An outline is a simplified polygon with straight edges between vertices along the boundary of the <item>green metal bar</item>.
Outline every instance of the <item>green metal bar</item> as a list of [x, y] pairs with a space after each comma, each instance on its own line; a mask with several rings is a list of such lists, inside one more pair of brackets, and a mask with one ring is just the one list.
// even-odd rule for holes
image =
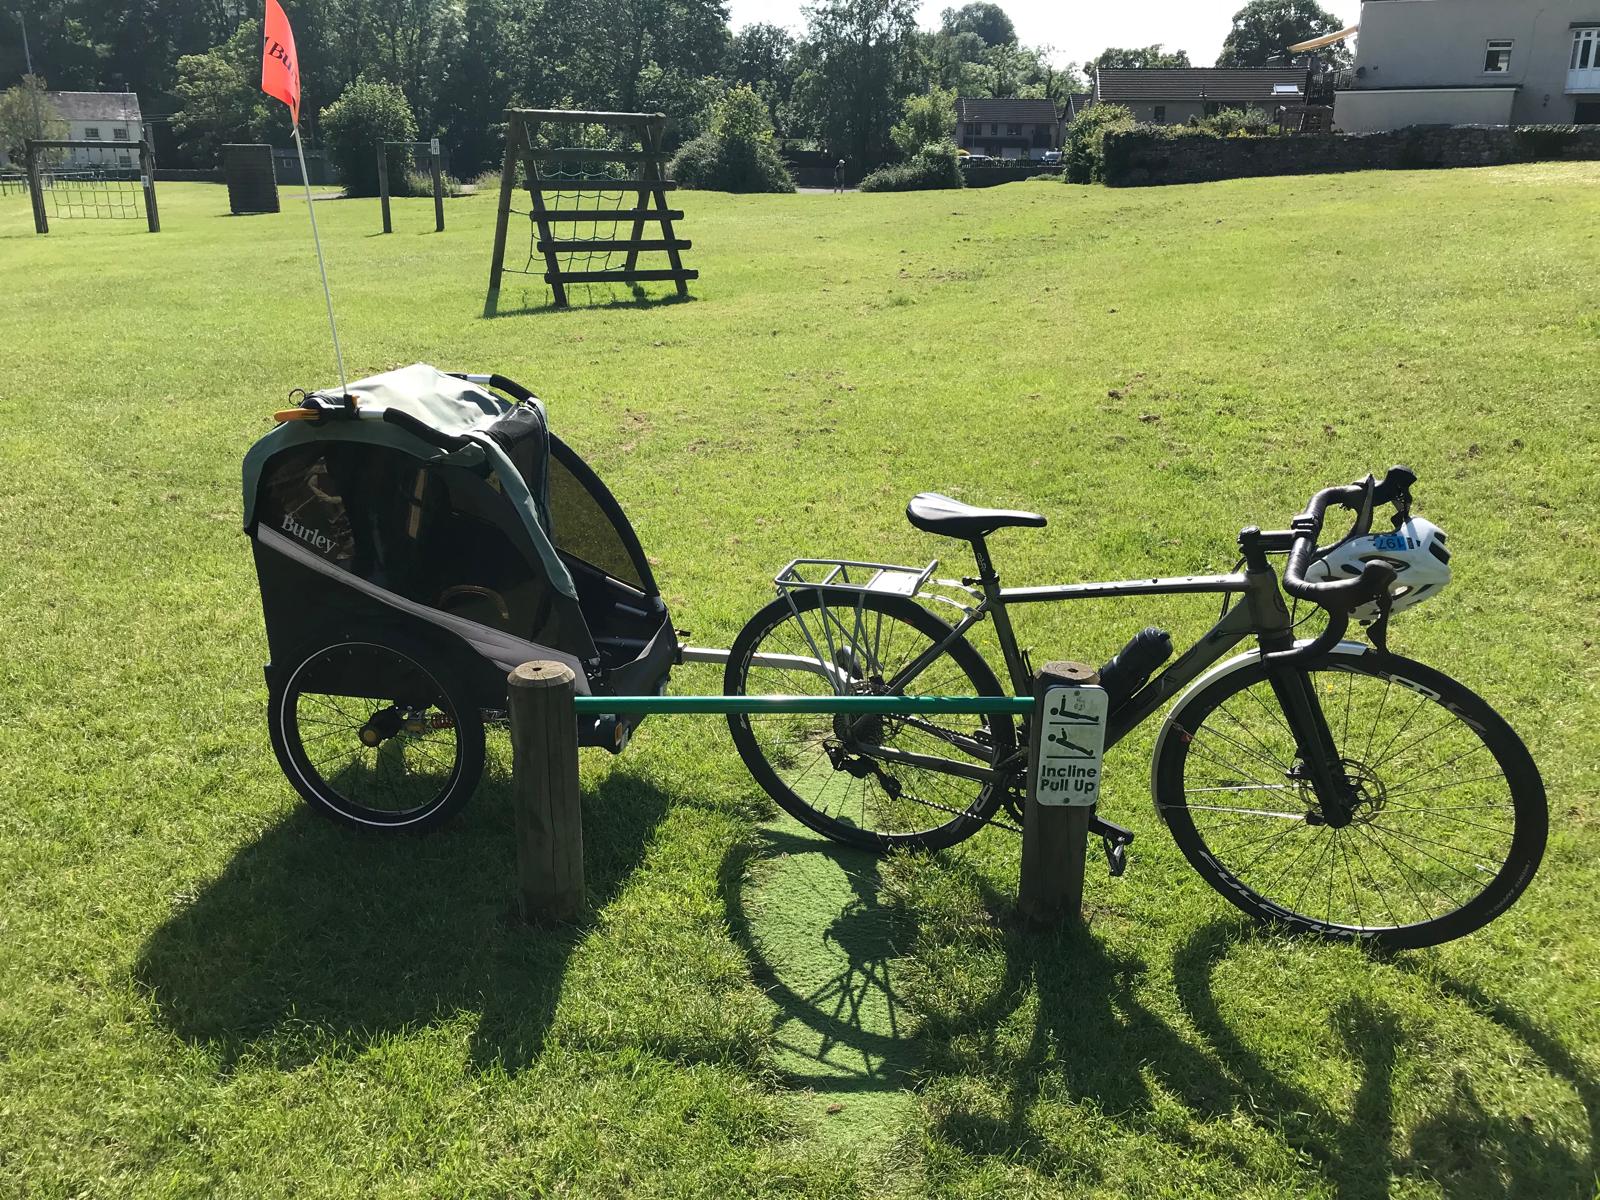
[[724, 695], [718, 696], [577, 696], [574, 701], [579, 714], [694, 713], [832, 713], [905, 715], [922, 713], [1023, 714], [1030, 712], [1034, 702], [1031, 697], [990, 696], [847, 696]]

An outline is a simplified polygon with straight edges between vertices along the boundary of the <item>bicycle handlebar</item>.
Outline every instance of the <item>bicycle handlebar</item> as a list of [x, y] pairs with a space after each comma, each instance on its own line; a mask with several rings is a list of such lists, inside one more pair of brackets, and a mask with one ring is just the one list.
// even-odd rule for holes
[[1304, 511], [1290, 523], [1295, 535], [1282, 576], [1282, 586], [1288, 595], [1315, 603], [1329, 613], [1329, 625], [1312, 643], [1296, 649], [1267, 655], [1272, 658], [1312, 659], [1332, 649], [1344, 636], [1352, 610], [1384, 594], [1395, 583], [1396, 571], [1383, 562], [1368, 562], [1359, 576], [1343, 580], [1311, 581], [1304, 576], [1315, 552], [1328, 508], [1336, 504], [1354, 510], [1358, 514], [1351, 533], [1362, 534], [1369, 529], [1373, 511], [1377, 506], [1406, 499], [1417, 475], [1408, 468], [1396, 464], [1379, 483], [1371, 475], [1352, 484], [1327, 488], [1315, 494]]

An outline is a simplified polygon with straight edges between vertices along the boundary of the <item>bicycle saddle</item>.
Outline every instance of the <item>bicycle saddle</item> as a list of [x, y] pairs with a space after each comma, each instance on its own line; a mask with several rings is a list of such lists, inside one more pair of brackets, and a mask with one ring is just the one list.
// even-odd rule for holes
[[975, 507], [937, 493], [921, 493], [914, 497], [907, 506], [907, 516], [912, 525], [923, 531], [939, 535], [970, 539], [986, 535], [1001, 527], [1044, 527], [1047, 519], [1041, 514], [1017, 510], [1000, 510]]

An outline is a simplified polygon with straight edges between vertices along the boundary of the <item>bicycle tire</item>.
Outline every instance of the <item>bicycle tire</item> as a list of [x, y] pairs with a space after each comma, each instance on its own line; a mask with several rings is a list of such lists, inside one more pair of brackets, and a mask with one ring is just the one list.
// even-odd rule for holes
[[[873, 772], [860, 778], [859, 820], [824, 810], [797, 792], [785, 775], [761, 741], [772, 717], [731, 714], [728, 721], [733, 740], [750, 774], [780, 806], [808, 828], [842, 844], [882, 853], [892, 849], [941, 849], [957, 843], [984, 826], [999, 804], [1002, 785], [923, 769], [920, 774], [959, 781], [938, 800], [913, 796], [906, 807], [905, 796], [887, 797], [883, 777], [899, 780], [895, 764], [875, 758], [876, 768], [868, 766], [866, 754], [852, 757], [850, 766]], [[821, 608], [825, 597], [816, 589], [778, 598], [756, 613], [736, 637], [725, 672], [724, 690], [728, 695], [777, 694], [798, 688], [833, 695], [833, 685], [817, 671], [773, 671], [752, 661], [779, 628]], [[831, 607], [854, 609], [859, 599], [863, 613], [907, 627], [928, 646], [947, 638], [952, 626], [909, 598], [873, 593], [827, 596]], [[973, 695], [1006, 695], [984, 657], [962, 637], [926, 669], [919, 678], [943, 685], [955, 673]], [[877, 829], [867, 822], [868, 798], [881, 805], [886, 797], [896, 810], [939, 812], [950, 819], [923, 829]], [[989, 765], [1006, 760], [1016, 743], [1012, 718], [1005, 715], [972, 716], [961, 719], [990, 744]], [[878, 637], [875, 649], [851, 649], [846, 658], [890, 659], [895, 634], [892, 629], [889, 638]], [[928, 736], [916, 721], [880, 717], [878, 732], [899, 736], [908, 730]], [[846, 719], [817, 714], [793, 722], [810, 721], [812, 730], [832, 728], [836, 736]], [[861, 692], [873, 690], [864, 673], [853, 668]], [[777, 685], [750, 690], [753, 665], [759, 682]], [[819, 749], [826, 751], [827, 733], [816, 734]], [[830, 764], [834, 779], [851, 771]], [[782, 651], [808, 651], [805, 645], [784, 645]], [[958, 803], [954, 796], [972, 792], [970, 801]], [[885, 797], [872, 796], [872, 782]], [[920, 784], [918, 790], [933, 790], [930, 784]]]
[[[1158, 743], [1152, 775], [1156, 805], [1187, 860], [1210, 885], [1246, 913], [1294, 931], [1406, 950], [1437, 944], [1474, 932], [1504, 912], [1525, 890], [1541, 860], [1548, 830], [1546, 798], [1537, 767], [1517, 734], [1483, 699], [1454, 679], [1410, 659], [1370, 650], [1360, 654], [1333, 654], [1307, 667], [1317, 688], [1347, 778], [1362, 796], [1348, 825], [1337, 828], [1309, 814], [1317, 805], [1306, 781], [1268, 782], [1293, 739], [1269, 684], [1269, 668], [1258, 661], [1222, 674], [1178, 702]], [[1328, 865], [1327, 887], [1304, 880], [1291, 900], [1289, 874], [1301, 863]], [[1385, 773], [1382, 769], [1412, 748], [1443, 760], [1420, 768], [1414, 759]], [[1197, 794], [1225, 801], [1241, 791], [1264, 797], [1227, 804], [1190, 803]], [[1504, 847], [1488, 855], [1456, 844], [1473, 838]], [[1461, 762], [1486, 751], [1498, 769], [1492, 773], [1480, 758], [1466, 769]], [[1323, 914], [1305, 911], [1320, 894], [1326, 900]], [[1499, 859], [1486, 883], [1477, 885], [1489, 871], [1482, 858]], [[1335, 899], [1351, 901], [1339, 911], [1355, 920], [1337, 919]], [[1259, 712], [1275, 721], [1249, 726]], [[1382, 721], [1392, 699], [1391, 721]]]
[[[482, 720], [444, 656], [425, 644], [397, 637], [352, 637], [315, 643], [292, 658], [269, 687], [268, 722], [274, 751], [289, 782], [315, 812], [353, 828], [423, 832], [437, 827], [459, 810], [476, 788], [484, 769], [485, 743]], [[377, 730], [378, 744], [364, 743], [362, 732], [389, 721], [395, 730]], [[301, 725], [316, 721], [318, 732], [306, 736]], [[382, 795], [394, 799], [390, 807], [375, 803]], [[367, 680], [379, 677], [385, 682], [372, 687]], [[387, 689], [396, 694], [369, 695]]]

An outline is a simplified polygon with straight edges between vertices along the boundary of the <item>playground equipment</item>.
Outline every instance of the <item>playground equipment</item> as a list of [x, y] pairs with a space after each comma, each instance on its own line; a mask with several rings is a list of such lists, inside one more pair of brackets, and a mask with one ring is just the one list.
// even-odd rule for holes
[[[49, 140], [27, 139], [24, 153], [36, 233], [48, 234], [50, 219], [144, 219], [151, 234], [161, 231], [154, 184], [154, 159], [147, 141]], [[51, 152], [79, 150], [95, 152], [88, 161], [70, 165], [51, 165]]]
[[392, 232], [391, 199], [389, 176], [389, 152], [395, 148], [409, 151], [426, 150], [428, 159], [435, 216], [435, 232], [443, 232], [445, 228], [444, 214], [443, 157], [440, 139], [434, 138], [427, 142], [379, 141], [376, 148], [383, 232], [387, 234]]
[[[1022, 824], [1022, 912], [1051, 924], [1077, 910], [1087, 834], [1099, 834], [1113, 875], [1122, 874], [1133, 834], [1097, 814], [1102, 753], [1164, 708], [1151, 770], [1155, 807], [1196, 872], [1240, 910], [1296, 931], [1408, 949], [1462, 937], [1503, 913], [1528, 885], [1543, 853], [1548, 819], [1540, 774], [1518, 736], [1485, 701], [1448, 676], [1386, 650], [1390, 614], [1435, 595], [1448, 579], [1445, 534], [1410, 514], [1413, 474], [1405, 468], [1319, 492], [1287, 530], [1240, 532], [1241, 568], [1227, 574], [1002, 589], [986, 540], [999, 529], [1043, 526], [1039, 513], [973, 507], [934, 493], [914, 497], [906, 513], [917, 528], [970, 543], [978, 573], [964, 580], [935, 579], [937, 567], [798, 558], [774, 577], [778, 597], [753, 616], [729, 650], [681, 646], [636, 537], [606, 486], [546, 426], [544, 409], [528, 390], [500, 375], [450, 376], [420, 365], [305, 398], [245, 458], [246, 529], [254, 540], [272, 661], [267, 668], [272, 743], [291, 782], [314, 807], [351, 825], [428, 828], [465, 802], [483, 768], [485, 720], [511, 720], [525, 912], [569, 917], [583, 898], [577, 746], [621, 748], [646, 713], [723, 712], [752, 777], [798, 820], [835, 841], [875, 850], [946, 847], [1009, 814]], [[1100, 669], [1056, 662], [1036, 673], [1011, 630], [1009, 605], [1183, 593], [1225, 597], [1218, 623], [1175, 659], [1169, 635], [1147, 628]], [[723, 696], [662, 695], [674, 662], [723, 663]], [[965, 637], [983, 619], [993, 619], [1009, 689]], [[1346, 537], [1319, 548], [1326, 512], [1337, 505], [1356, 513]], [[1287, 597], [1327, 616], [1318, 636], [1301, 639]], [[1343, 638], [1352, 616], [1369, 622], [1372, 646]], [[1371, 533], [1379, 507], [1393, 506], [1393, 532]], [[1268, 556], [1287, 555], [1280, 579]]]
[[[664, 114], [509, 109], [487, 307], [494, 309], [505, 272], [540, 275], [535, 259], [543, 260], [542, 278], [550, 286], [556, 307], [567, 306], [569, 286], [577, 284], [634, 284], [653, 281], [672, 281], [680, 298], [688, 296], [687, 282], [698, 277], [698, 272], [684, 267], [680, 256], [692, 243], [675, 235], [673, 222], [683, 218], [683, 211], [668, 209], [665, 193], [677, 186], [663, 175], [665, 118]], [[539, 145], [538, 134], [544, 126], [600, 126], [609, 141], [631, 140], [638, 148]], [[507, 264], [508, 234], [513, 212], [530, 220], [528, 251], [521, 267]], [[511, 207], [520, 168], [531, 206], [525, 213]], [[640, 268], [640, 254], [665, 253], [668, 267]], [[632, 222], [629, 237], [618, 238], [617, 229], [624, 222]], [[659, 236], [645, 237], [647, 225], [660, 225]]]

